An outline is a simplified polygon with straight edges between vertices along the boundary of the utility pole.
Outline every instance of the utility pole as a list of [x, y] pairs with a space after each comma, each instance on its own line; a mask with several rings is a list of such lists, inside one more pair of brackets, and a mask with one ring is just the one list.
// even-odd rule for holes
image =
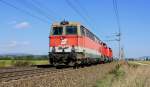
[[121, 59], [121, 32], [119, 28], [119, 32], [118, 35], [116, 35], [118, 38], [118, 50], [119, 48], [118, 57], [120, 61]]
[[113, 0], [113, 5], [114, 11], [116, 18], [118, 29], [118, 34], [116, 36], [118, 37], [117, 42], [118, 40], [118, 46], [119, 50], [118, 55], [119, 60], [121, 60], [121, 51], [120, 53], [121, 49], [121, 37], [122, 35], [121, 30], [121, 26], [120, 21], [118, 8], [118, 4], [117, 0]]
[[121, 48], [121, 55], [120, 53], [121, 57], [121, 59], [122, 61], [125, 57], [124, 50], [125, 49]]

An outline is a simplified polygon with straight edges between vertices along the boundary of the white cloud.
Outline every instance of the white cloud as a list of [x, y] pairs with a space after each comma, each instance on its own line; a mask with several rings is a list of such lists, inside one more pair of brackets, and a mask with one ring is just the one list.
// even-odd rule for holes
[[30, 44], [30, 42], [28, 41], [24, 41], [23, 40], [22, 45], [26, 45], [26, 46]]
[[12, 41], [10, 42], [9, 42], [7, 46], [9, 47], [7, 48], [11, 48], [9, 49], [14, 48], [18, 45], [17, 41]]
[[25, 22], [16, 23], [14, 27], [18, 29], [25, 29], [30, 27], [31, 26], [28, 22], [24, 21]]
[[6, 50], [11, 50], [19, 48], [24, 48], [29, 46], [30, 44], [30, 42], [28, 41], [11, 41], [5, 44], [2, 44], [0, 47], [1, 49]]

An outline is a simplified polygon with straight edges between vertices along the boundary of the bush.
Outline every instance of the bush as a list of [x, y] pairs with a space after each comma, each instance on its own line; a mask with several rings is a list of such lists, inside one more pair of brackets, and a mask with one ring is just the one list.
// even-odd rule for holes
[[32, 62], [25, 60], [15, 60], [17, 61], [12, 61], [14, 67], [15, 66], [16, 67], [27, 66], [33, 65]]
[[122, 69], [120, 64], [116, 65], [115, 69], [110, 72], [110, 74], [116, 75], [114, 76], [118, 79], [123, 76], [125, 75], [125, 71]]
[[1, 61], [0, 63], [0, 67], [4, 67], [6, 64], [6, 62], [5, 61]]

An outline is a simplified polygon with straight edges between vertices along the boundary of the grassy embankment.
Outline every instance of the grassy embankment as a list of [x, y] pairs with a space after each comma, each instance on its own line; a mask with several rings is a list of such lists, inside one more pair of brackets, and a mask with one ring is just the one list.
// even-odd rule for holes
[[144, 65], [145, 63], [145, 65], [148, 64], [150, 65], [150, 61], [129, 61], [130, 64], [135, 64], [140, 63]]
[[20, 66], [28, 66], [33, 65], [44, 64], [48, 64], [48, 60], [0, 60], [0, 67], [7, 67]]
[[102, 79], [98, 81], [97, 82], [96, 86], [94, 87], [150, 87], [150, 66], [148, 65], [143, 65], [146, 63], [146, 64], [150, 64], [150, 62], [145, 62], [140, 61], [140, 63], [144, 63], [144, 64], [140, 64], [135, 62], [130, 62], [127, 64], [121, 64], [117, 66], [116, 67], [115, 69], [108, 74]]

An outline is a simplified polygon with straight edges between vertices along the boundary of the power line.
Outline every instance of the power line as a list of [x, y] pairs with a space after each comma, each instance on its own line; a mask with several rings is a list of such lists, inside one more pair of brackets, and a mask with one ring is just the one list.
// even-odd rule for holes
[[87, 17], [84, 17], [80, 11], [68, 0], [66, 0], [66, 1], [69, 7], [70, 6], [81, 18], [85, 21], [89, 21], [85, 18]]
[[37, 16], [32, 14], [32, 13], [29, 12], [23, 9], [19, 8], [16, 6], [10, 3], [3, 0], [0, 0], [0, 2], [6, 5], [15, 9], [28, 15], [41, 21], [45, 23], [48, 23], [48, 21]]
[[81, 4], [79, 1], [80, 0], [75, 0], [75, 1], [78, 5], [82, 11], [86, 16], [85, 16], [89, 22], [89, 23], [92, 28], [96, 28], [92, 26], [93, 24], [93, 22], [92, 23], [89, 21], [94, 21], [92, 19], [89, 14], [86, 8], [82, 5]]
[[[76, 2], [81, 10], [83, 10], [80, 12], [82, 12], [87, 16], [85, 16], [89, 21], [89, 23], [92, 29], [96, 29], [96, 26], [93, 19], [91, 17], [88, 11], [84, 6], [84, 5], [81, 4], [79, 0], [74, 0], [74, 2]], [[101, 36], [103, 35], [99, 34], [100, 37], [103, 37]], [[101, 38], [100, 38], [101, 40], [103, 39]]]
[[[41, 6], [43, 9], [47, 10], [48, 14], [54, 18], [58, 18], [58, 19], [60, 18], [62, 19], [61, 16], [55, 12], [56, 12], [45, 5], [41, 4], [41, 2], [38, 1], [38, 0], [32, 0], [32, 2], [34, 2], [36, 5]], [[56, 16], [52, 16], [51, 14], [56, 15], [57, 14], [57, 17]], [[60, 17], [58, 18], [58, 17]]]
[[121, 31], [120, 18], [119, 18], [118, 5], [117, 0], [113, 0], [113, 6], [116, 18], [118, 28], [118, 32], [119, 32], [116, 36], [118, 37], [118, 41], [119, 49], [119, 59], [121, 59], [121, 35], [122, 35]]
[[120, 21], [120, 19], [118, 9], [118, 5], [117, 0], [113, 0], [113, 6], [116, 18], [117, 21], [117, 25], [120, 33], [121, 28]]
[[82, 4], [81, 6], [81, 2], [80, 4], [79, 0], [75, 0], [75, 1], [85, 14], [89, 20], [90, 18], [89, 13], [88, 12]]
[[[44, 5], [37, 0], [31, 0], [32, 2], [38, 6], [40, 6], [44, 9], [42, 10], [45, 10], [48, 14], [50, 16], [54, 19], [58, 18], [59, 17], [60, 17], [60, 15], [58, 16], [53, 16], [56, 15], [56, 12], [55, 14], [54, 10], [50, 9], [45, 5]], [[54, 15], [52, 15], [53, 13]], [[39, 8], [40, 8], [41, 7], [39, 7]], [[48, 11], [46, 11], [46, 10], [47, 10]], [[58, 15], [59, 14], [57, 14], [57, 15]]]
[[[88, 11], [86, 9], [85, 7], [84, 9], [84, 6], [80, 4], [79, 0], [75, 0], [74, 2], [76, 2], [80, 8], [81, 9], [82, 9], [82, 12], [78, 11], [80, 10], [78, 10], [75, 5], [70, 1], [72, 0], [66, 0], [67, 3], [69, 7], [73, 9], [86, 23], [87, 21], [87, 23], [89, 26], [90, 27], [93, 29], [95, 29], [95, 26], [92, 25], [94, 25], [92, 21], [91, 23], [92, 20], [89, 14], [88, 15]], [[83, 13], [81, 12], [86, 13], [84, 15], [82, 14]], [[101, 34], [100, 36], [102, 36]], [[86, 16], [85, 17], [85, 15], [86, 15]]]
[[92, 27], [91, 24], [87, 18], [75, 7], [76, 6], [72, 4], [70, 0], [66, 0], [67, 3], [69, 7], [71, 7], [83, 20], [88, 23], [90, 27]]
[[38, 5], [35, 5], [33, 1], [31, 0], [32, 2], [29, 3], [27, 0], [24, 0], [23, 2], [19, 0], [24, 6], [30, 9], [32, 9], [38, 13], [39, 14], [40, 14], [46, 18], [51, 20], [54, 21], [55, 19], [51, 17], [51, 16], [44, 11], [42, 10], [41, 9]]

